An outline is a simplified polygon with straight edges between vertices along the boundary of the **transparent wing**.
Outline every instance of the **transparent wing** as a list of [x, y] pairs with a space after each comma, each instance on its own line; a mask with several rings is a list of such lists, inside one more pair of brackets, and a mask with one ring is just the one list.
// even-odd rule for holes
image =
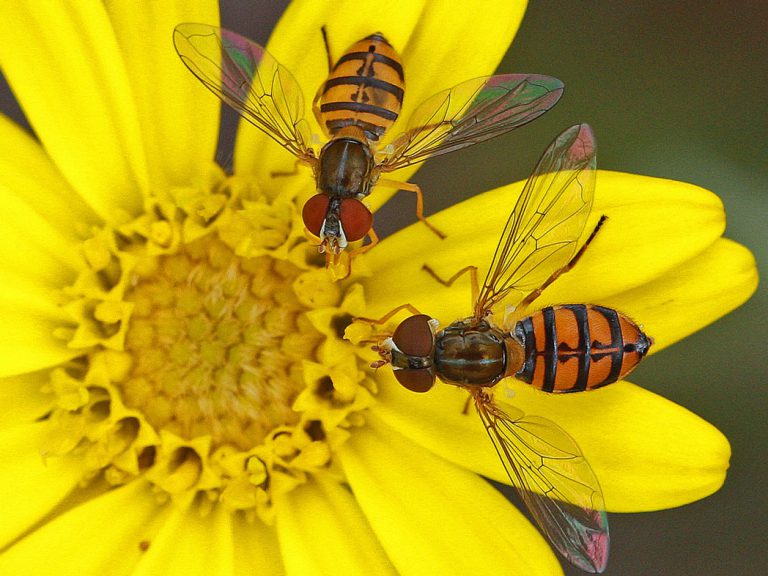
[[513, 412], [505, 412], [496, 405], [483, 390], [473, 394], [477, 410], [509, 477], [537, 524], [553, 545], [570, 562], [586, 572], [599, 573], [604, 570], [607, 562], [609, 545], [609, 531], [601, 488], [591, 468], [573, 439], [552, 421], [536, 416], [524, 416], [522, 412], [510, 407]]
[[461, 149], [512, 130], [533, 120], [554, 106], [563, 93], [562, 81], [547, 76], [537, 75], [510, 74], [473, 79], [434, 95], [418, 106], [410, 118], [405, 132], [394, 140], [391, 147], [385, 148], [379, 162], [383, 171], [389, 171], [422, 161], [429, 157]]
[[309, 126], [304, 118], [304, 104], [302, 92], [297, 82], [289, 71], [281, 65], [261, 46], [230, 31], [199, 23], [185, 23], [177, 26], [174, 31], [174, 43], [181, 60], [200, 81], [223, 101], [236, 110], [244, 118], [296, 155], [302, 157], [308, 155], [310, 138]]
[[514, 307], [529, 293], [539, 287], [557, 270], [564, 267], [574, 256], [578, 248], [577, 244], [590, 213], [594, 194], [596, 155], [596, 145], [589, 125], [583, 124], [571, 127], [558, 136], [548, 147], [525, 184], [504, 229], [475, 306], [475, 314], [481, 316], [502, 300]]

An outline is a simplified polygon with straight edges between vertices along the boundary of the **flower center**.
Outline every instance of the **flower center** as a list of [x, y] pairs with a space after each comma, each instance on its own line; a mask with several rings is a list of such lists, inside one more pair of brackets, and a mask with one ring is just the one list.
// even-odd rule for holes
[[359, 412], [368, 406], [375, 388], [355, 347], [341, 338], [350, 318], [365, 314], [361, 287], [334, 283], [327, 271], [315, 265], [317, 250], [306, 243], [295, 199], [255, 194], [239, 178], [218, 180], [210, 191], [182, 190], [169, 200], [149, 199], [143, 215], [98, 229], [83, 244], [83, 267], [73, 285], [63, 290], [65, 308], [74, 322], [56, 333], [81, 354], [51, 372], [50, 387], [57, 395], [57, 407], [50, 415], [52, 444], [42, 449], [50, 456], [73, 454], [84, 465], [83, 483], [99, 477], [111, 484], [123, 484], [142, 476], [168, 495], [204, 493], [206, 500], [245, 510], [251, 509], [267, 521], [271, 518], [273, 495], [289, 490], [332, 465], [333, 448], [347, 439], [348, 429], [363, 422]]
[[120, 385], [126, 405], [140, 410], [155, 428], [168, 430], [185, 439], [209, 435], [215, 448], [228, 443], [246, 451], [263, 441], [268, 432], [280, 425], [293, 425], [299, 420], [291, 405], [304, 387], [301, 359], [312, 358], [321, 336], [306, 319], [304, 307], [290, 288], [301, 272], [295, 265], [266, 256], [250, 259], [241, 259], [223, 242], [215, 238], [206, 237], [183, 247], [178, 253], [160, 258], [156, 269], [139, 276], [138, 281], [125, 297], [135, 305], [124, 346], [135, 360], [129, 378]]

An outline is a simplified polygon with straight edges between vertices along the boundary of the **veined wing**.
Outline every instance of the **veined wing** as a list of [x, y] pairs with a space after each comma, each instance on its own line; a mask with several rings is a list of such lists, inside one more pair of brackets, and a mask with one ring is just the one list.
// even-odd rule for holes
[[181, 60], [198, 79], [210, 90], [247, 120], [297, 156], [306, 157], [309, 153], [310, 131], [304, 116], [304, 104], [302, 92], [297, 82], [290, 72], [276, 61], [262, 46], [230, 31], [199, 23], [182, 23], [174, 29], [174, 43]]
[[537, 416], [526, 416], [517, 409], [513, 415], [502, 410], [490, 398], [484, 390], [473, 393], [478, 413], [510, 479], [538, 525], [556, 549], [570, 562], [581, 569], [591, 573], [600, 573], [606, 568], [609, 546], [609, 531], [602, 492], [596, 477], [574, 440], [561, 428], [551, 421]]
[[556, 104], [563, 92], [563, 83], [555, 78], [539, 75], [509, 74], [472, 79], [434, 95], [419, 105], [410, 117], [406, 131], [395, 139], [390, 147], [386, 148], [380, 161], [382, 171], [387, 172], [420, 162], [427, 158], [467, 147], [510, 131], [537, 118]]
[[575, 254], [578, 248], [577, 244], [590, 213], [594, 194], [596, 157], [596, 144], [590, 127], [586, 123], [568, 128], [550, 144], [527, 181], [505, 226], [475, 307], [475, 314], [480, 317], [503, 299], [510, 305], [517, 305], [529, 293], [538, 288], [557, 270], [565, 266]]

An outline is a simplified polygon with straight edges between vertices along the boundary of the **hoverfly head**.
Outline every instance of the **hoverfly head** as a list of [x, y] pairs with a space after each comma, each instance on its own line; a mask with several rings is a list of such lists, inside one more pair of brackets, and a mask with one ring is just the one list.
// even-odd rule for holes
[[421, 314], [409, 317], [398, 326], [393, 335], [388, 341], [390, 348], [389, 352], [394, 374], [399, 383], [409, 390], [420, 393], [427, 392], [435, 383], [435, 371], [433, 363], [433, 359], [435, 344], [434, 323], [429, 316]]
[[327, 194], [319, 193], [310, 198], [303, 207], [302, 216], [306, 229], [321, 241], [321, 252], [332, 252], [337, 254], [343, 250], [348, 243], [363, 239], [371, 229], [373, 218], [372, 214], [364, 204], [355, 198], [331, 199]]

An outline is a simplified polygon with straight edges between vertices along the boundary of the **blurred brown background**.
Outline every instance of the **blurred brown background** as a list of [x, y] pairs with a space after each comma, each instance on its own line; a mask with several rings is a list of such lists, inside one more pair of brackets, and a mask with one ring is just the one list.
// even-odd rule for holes
[[[414, 178], [427, 192], [427, 212], [433, 213], [466, 197], [526, 177], [541, 151], [561, 129], [577, 122], [590, 122], [599, 138], [599, 167], [692, 182], [715, 192], [723, 199], [729, 219], [726, 235], [752, 248], [762, 272], [768, 269], [766, 218], [768, 211], [768, 97], [768, 2], [617, 2], [610, 0], [532, 2], [517, 38], [498, 70], [548, 74], [561, 78], [568, 88], [561, 104], [530, 127], [450, 157], [429, 162]], [[731, 441], [733, 454], [728, 480], [722, 490], [706, 500], [679, 509], [634, 515], [610, 515], [613, 543], [608, 575], [748, 575], [765, 571], [765, 533], [768, 526], [766, 446], [768, 295], [761, 287], [756, 295], [743, 307], [713, 325], [651, 358], [632, 376], [634, 381], [698, 413], [723, 431]], [[285, 2], [222, 1], [223, 25], [265, 44]], [[387, 234], [413, 221], [413, 199], [401, 194], [377, 213], [377, 232]], [[0, 86], [1, 110], [24, 121], [6, 86]], [[230, 120], [222, 138], [231, 143], [233, 126]], [[583, 574], [567, 567], [567, 574]]]

